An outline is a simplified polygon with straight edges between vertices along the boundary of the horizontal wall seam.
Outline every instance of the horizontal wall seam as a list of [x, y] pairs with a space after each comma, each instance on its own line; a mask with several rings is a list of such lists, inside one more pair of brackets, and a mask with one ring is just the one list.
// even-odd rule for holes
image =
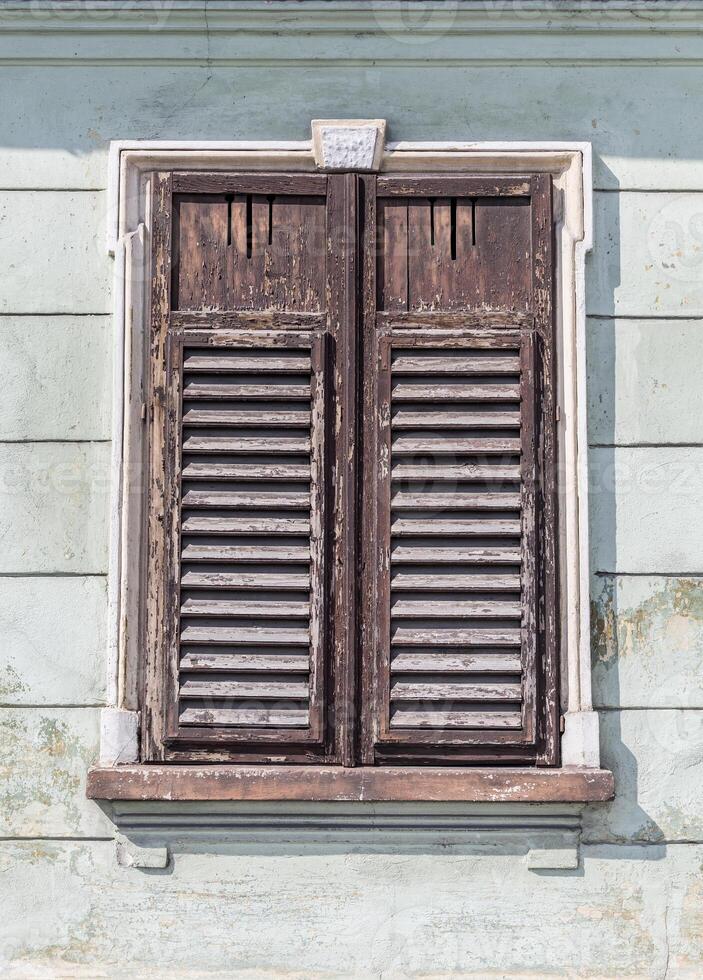
[[111, 317], [113, 313], [104, 311], [90, 312], [74, 312], [62, 310], [64, 311], [41, 311], [37, 312], [23, 311], [4, 311], [0, 314], [0, 318], [19, 317], [57, 317], [61, 316], [68, 317]]
[[8, 439], [0, 438], [0, 445], [49, 444], [65, 444], [69, 445], [82, 444], [110, 444], [111, 440], [106, 438], [96, 439], [79, 439], [57, 438], [53, 439], [47, 438], [34, 438]]
[[30, 836], [25, 837], [17, 835], [9, 836], [0, 835], [0, 843], [5, 842], [15, 842], [28, 843], [33, 841], [48, 842], [80, 842], [78, 843], [105, 842], [110, 843], [115, 839], [114, 837], [102, 836]]
[[592, 573], [599, 577], [611, 576], [614, 577], [652, 577], [675, 578], [694, 578], [703, 577], [703, 570], [693, 571], [636, 571], [621, 571], [594, 569]]
[[694, 68], [703, 66], [703, 57], [650, 56], [627, 59], [619, 58], [567, 58], [546, 56], [532, 59], [506, 58], [448, 58], [438, 55], [421, 59], [400, 59], [367, 57], [355, 59], [335, 58], [321, 59], [302, 56], [298, 59], [282, 58], [257, 58], [235, 57], [209, 59], [203, 56], [189, 58], [165, 57], [161, 58], [117, 57], [51, 57], [39, 58], [35, 56], [0, 58], [0, 65], [4, 67], [24, 67], [41, 68], [68, 67], [159, 68], [197, 67], [210, 70], [220, 68], [279, 68], [307, 70], [311, 68], [337, 70], [341, 68], [365, 70], [377, 68], [426, 68], [432, 70], [438, 67], [473, 68], [534, 68], [538, 70], [556, 67], [564, 68], [575, 67], [601, 68], [605, 69], [643, 67], [649, 68], [690, 67]]
[[703, 442], [636, 442], [604, 443], [596, 442], [588, 444], [589, 448], [596, 449], [608, 449], [612, 448], [616, 449], [625, 448], [641, 449], [650, 448], [703, 448]]
[[99, 578], [107, 578], [107, 571], [95, 572], [85, 571], [75, 572], [53, 571], [46, 572], [27, 570], [25, 571], [0, 572], [0, 579], [5, 578], [90, 578], [94, 577]]
[[[654, 321], [687, 321], [700, 323], [703, 330], [703, 323], [699, 317], [689, 315], [671, 314], [647, 314], [597, 313], [586, 313], [586, 319], [617, 320]], [[597, 241], [594, 246], [594, 249], [598, 247]]]
[[79, 710], [92, 709], [99, 709], [107, 706], [105, 701], [98, 702], [73, 704], [69, 703], [16, 703], [10, 702], [4, 703], [0, 703], [0, 710], [5, 709], [25, 709], [29, 710], [46, 709], [74, 709]]
[[104, 192], [108, 189], [103, 186], [89, 187], [91, 186], [75, 187], [69, 186], [53, 187], [31, 186], [18, 186], [14, 187], [0, 187], [0, 193], [23, 193], [28, 192], [37, 193], [41, 192], [60, 193], [100, 193]]
[[594, 708], [597, 712], [624, 713], [630, 711], [699, 711], [703, 710], [703, 706], [673, 705], [633, 705], [619, 706], [615, 705], [609, 706], [594, 704]]

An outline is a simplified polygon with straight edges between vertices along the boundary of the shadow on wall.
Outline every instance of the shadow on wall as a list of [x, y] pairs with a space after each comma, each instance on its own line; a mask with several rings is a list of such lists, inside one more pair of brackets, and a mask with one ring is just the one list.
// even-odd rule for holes
[[[681, 823], [681, 836], [686, 837], [684, 806], [679, 815], [665, 780], [669, 758], [675, 778], [684, 749], [685, 734], [666, 726], [685, 726], [684, 713], [652, 710], [666, 706], [681, 706], [686, 683], [681, 675], [679, 692], [673, 674], [672, 617], [683, 615], [692, 633], [697, 615], [703, 630], [703, 595], [700, 582], [662, 578], [656, 560], [644, 567], [636, 560], [647, 548], [634, 540], [650, 521], [648, 500], [654, 475], [664, 483], [653, 510], [670, 491], [666, 482], [673, 478], [655, 450], [640, 447], [646, 423], [635, 426], [627, 436], [617, 429], [619, 402], [626, 402], [633, 413], [648, 390], [636, 363], [618, 364], [618, 349], [623, 336], [637, 336], [638, 324], [616, 319], [616, 291], [622, 280], [621, 205], [620, 193], [599, 193], [593, 252], [586, 267], [590, 290], [587, 325], [589, 407], [596, 418], [589, 418], [589, 487], [591, 558], [591, 638], [594, 705], [600, 713], [601, 764], [614, 772], [616, 795], [612, 802], [585, 812], [584, 839], [593, 842], [663, 842]], [[665, 815], [666, 831], [643, 806], [641, 800], [653, 800], [658, 819]], [[668, 328], [665, 322], [647, 325], [647, 330]], [[631, 348], [622, 345], [619, 358]], [[614, 173], [608, 180], [617, 185]]]

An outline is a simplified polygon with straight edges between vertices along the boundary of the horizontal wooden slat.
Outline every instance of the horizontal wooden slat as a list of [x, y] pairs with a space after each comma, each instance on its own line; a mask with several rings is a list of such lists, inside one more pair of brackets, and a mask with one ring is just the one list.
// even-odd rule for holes
[[522, 692], [520, 683], [489, 683], [448, 681], [424, 682], [395, 680], [391, 685], [390, 692], [391, 701], [468, 701], [495, 701], [508, 702], [521, 700]]
[[489, 517], [472, 519], [468, 518], [458, 518], [428, 517], [418, 518], [405, 516], [401, 517], [395, 516], [392, 521], [391, 528], [392, 534], [398, 536], [425, 535], [443, 535], [447, 534], [458, 535], [513, 536], [519, 535], [521, 528], [519, 520], [495, 519]]
[[254, 515], [248, 516], [225, 516], [191, 515], [184, 518], [182, 528], [184, 533], [203, 533], [217, 535], [267, 533], [289, 535], [308, 534], [310, 529], [310, 520], [306, 517], [266, 517]]
[[[377, 327], [392, 332], [395, 336], [397, 348], [415, 347], [419, 349], [428, 349], [428, 345], [435, 349], [454, 349], [459, 345], [494, 349], [515, 347], [520, 341], [519, 329], [534, 326], [534, 315], [525, 312], [488, 309], [453, 312], [423, 309], [406, 311], [377, 311], [375, 317]], [[415, 333], [426, 328], [432, 329], [432, 338]], [[405, 335], [400, 331], [409, 331]]]
[[309, 400], [310, 394], [310, 384], [306, 382], [281, 384], [231, 383], [226, 382], [216, 383], [201, 381], [191, 381], [184, 386], [183, 397], [190, 400], [201, 399], [270, 400], [275, 401], [286, 400]]
[[286, 562], [291, 563], [308, 561], [310, 557], [310, 551], [309, 544], [293, 545], [281, 545], [277, 544], [261, 545], [225, 544], [212, 545], [192, 544], [188, 543], [182, 549], [182, 560], [192, 562], [198, 561], [211, 562]]
[[411, 709], [401, 705], [395, 705], [390, 718], [391, 728], [417, 728], [472, 729], [519, 729], [521, 725], [521, 716], [519, 711], [435, 711]]
[[393, 588], [400, 589], [427, 591], [442, 591], [446, 590], [457, 591], [517, 591], [520, 587], [520, 575], [507, 573], [474, 575], [469, 573], [435, 574], [410, 572], [402, 569], [393, 573], [392, 580]]
[[273, 707], [269, 708], [229, 707], [217, 707], [199, 708], [187, 706], [180, 711], [179, 720], [182, 725], [215, 725], [249, 727], [296, 727], [305, 728], [308, 723], [308, 710], [299, 708]]
[[432, 564], [439, 563], [462, 564], [512, 564], [519, 563], [521, 559], [521, 553], [519, 547], [482, 547], [458, 546], [447, 547], [443, 546], [423, 547], [410, 543], [394, 544], [391, 548], [391, 558], [394, 563], [421, 563]]
[[507, 437], [497, 437], [483, 438], [472, 436], [448, 436], [438, 433], [428, 433], [421, 435], [402, 435], [394, 436], [392, 443], [392, 454], [427, 452], [442, 454], [477, 453], [477, 454], [516, 453], [520, 452], [521, 447], [519, 438]]
[[511, 510], [518, 509], [521, 504], [520, 494], [509, 492], [458, 492], [446, 493], [398, 491], [391, 498], [392, 507], [399, 510], [455, 510], [459, 509], [484, 510]]
[[219, 425], [261, 427], [277, 426], [302, 427], [309, 425], [311, 417], [310, 411], [302, 406], [294, 408], [280, 407], [263, 409], [259, 407], [223, 408], [185, 407], [183, 419], [185, 425], [212, 426]]
[[469, 176], [448, 174], [435, 176], [397, 174], [384, 176], [379, 176], [377, 180], [377, 197], [398, 196], [411, 196], [423, 199], [430, 197], [462, 197], [527, 196], [532, 191], [529, 177], [501, 176]]
[[392, 385], [392, 399], [396, 402], [400, 401], [409, 402], [430, 401], [435, 403], [439, 401], [449, 402], [520, 401], [520, 387], [518, 383], [510, 384], [481, 384], [457, 383], [453, 384], [431, 383], [418, 383], [399, 381]]
[[254, 590], [265, 589], [300, 590], [309, 588], [310, 584], [309, 572], [289, 571], [272, 573], [268, 572], [250, 572], [246, 571], [224, 572], [190, 571], [183, 573], [181, 580], [184, 588], [231, 589]]
[[[325, 329], [327, 314], [319, 312], [289, 311], [270, 310], [188, 311], [173, 310], [170, 315], [171, 327], [189, 331], [188, 342], [215, 350], [226, 346], [282, 349], [287, 348], [297, 349], [311, 346], [311, 331]], [[216, 336], [205, 331], [217, 330]], [[277, 331], [273, 335], [263, 331]]]
[[254, 680], [218, 679], [209, 680], [185, 679], [180, 686], [180, 698], [231, 698], [242, 699], [251, 698], [259, 700], [306, 700], [308, 696], [308, 681], [298, 679], [274, 680], [268, 678], [258, 681]]
[[325, 196], [327, 187], [327, 175], [315, 173], [241, 173], [185, 171], [173, 173], [173, 193], [223, 194], [227, 193], [240, 194], [315, 196]]
[[519, 464], [476, 464], [472, 463], [446, 464], [439, 462], [433, 465], [421, 464], [406, 462], [396, 462], [392, 467], [391, 474], [392, 480], [409, 479], [447, 481], [477, 480], [490, 481], [513, 481], [520, 480], [521, 473]]
[[311, 472], [310, 465], [293, 463], [251, 464], [220, 462], [196, 462], [185, 465], [182, 474], [184, 479], [191, 480], [223, 480], [228, 479], [245, 481], [268, 480], [305, 480], [310, 479]]
[[201, 508], [224, 508], [267, 509], [300, 509], [309, 507], [310, 497], [309, 493], [301, 492], [269, 491], [254, 491], [240, 492], [224, 490], [188, 490], [183, 497], [183, 503], [184, 507]]
[[204, 599], [186, 598], [181, 605], [181, 616], [222, 616], [264, 618], [288, 617], [292, 618], [308, 616], [309, 612], [309, 601], [287, 600], [225, 599]]
[[461, 408], [449, 409], [430, 407], [420, 410], [401, 406], [393, 407], [392, 416], [393, 430], [406, 428], [439, 429], [473, 428], [477, 429], [486, 428], [490, 429], [517, 428], [520, 423], [519, 411], [504, 410], [491, 412]]
[[392, 360], [391, 368], [393, 375], [438, 374], [460, 375], [487, 374], [516, 374], [520, 371], [519, 355], [506, 352], [489, 356], [472, 354], [466, 351], [454, 354], [450, 352], [438, 353], [416, 350], [412, 352], [404, 351], [395, 355]]
[[520, 654], [489, 653], [466, 653], [462, 652], [452, 653], [426, 652], [398, 652], [391, 659], [391, 673], [451, 674], [456, 673], [505, 674], [518, 673], [522, 670]]
[[185, 644], [210, 644], [217, 645], [224, 644], [228, 645], [239, 644], [268, 645], [309, 644], [309, 633], [308, 628], [264, 626], [196, 626], [186, 625], [181, 632], [181, 642]]
[[199, 671], [240, 672], [247, 673], [262, 672], [279, 673], [283, 672], [294, 673], [305, 673], [309, 671], [310, 664], [308, 654], [277, 653], [219, 653], [189, 651], [182, 656], [179, 666], [181, 671]]
[[391, 630], [391, 643], [400, 646], [475, 646], [482, 647], [505, 646], [519, 646], [521, 641], [521, 629], [499, 628], [466, 628], [457, 627], [445, 628], [397, 627]]
[[278, 435], [230, 435], [204, 436], [197, 434], [187, 436], [184, 440], [183, 447], [185, 452], [201, 452], [214, 453], [221, 452], [263, 454], [305, 453], [310, 451], [310, 440], [308, 435], [286, 434], [282, 433]]
[[391, 610], [392, 615], [397, 617], [420, 618], [453, 617], [495, 618], [505, 618], [520, 617], [522, 612], [520, 601], [482, 600], [457, 600], [415, 599], [396, 599], [392, 601]]
[[311, 363], [310, 354], [278, 353], [274, 356], [259, 355], [245, 351], [224, 352], [216, 350], [187, 355], [184, 359], [183, 366], [185, 372], [216, 373], [269, 373], [282, 374], [290, 372], [295, 373], [303, 373], [310, 370]]

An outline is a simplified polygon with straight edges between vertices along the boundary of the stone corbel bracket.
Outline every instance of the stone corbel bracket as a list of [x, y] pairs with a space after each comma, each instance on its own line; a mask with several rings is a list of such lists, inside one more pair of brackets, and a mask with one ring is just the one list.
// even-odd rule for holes
[[379, 171], [381, 164], [385, 143], [386, 120], [380, 119], [365, 120], [361, 119], [337, 119], [325, 120], [311, 120], [313, 153], [316, 165], [319, 169], [336, 170]]

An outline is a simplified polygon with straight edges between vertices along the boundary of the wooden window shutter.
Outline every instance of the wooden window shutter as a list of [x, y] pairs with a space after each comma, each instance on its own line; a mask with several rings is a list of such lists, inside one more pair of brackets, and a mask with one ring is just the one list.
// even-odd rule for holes
[[557, 764], [558, 755], [555, 429], [550, 177], [542, 175], [501, 177], [163, 173], [152, 175], [152, 326], [148, 402], [148, 491], [143, 748], [145, 760], [317, 763], [333, 765]]
[[[178, 761], [202, 758], [247, 761], [334, 761], [343, 758], [344, 712], [347, 648], [345, 589], [349, 587], [336, 559], [331, 508], [341, 511], [351, 473], [335, 464], [334, 452], [349, 454], [344, 418], [335, 423], [335, 405], [345, 404], [346, 390], [335, 391], [334, 358], [348, 357], [348, 310], [355, 308], [346, 295], [344, 237], [329, 238], [353, 180], [312, 175], [163, 174], [154, 176], [150, 456], [150, 525], [148, 531], [147, 647], [151, 652], [146, 680], [145, 752], [148, 758]], [[341, 611], [333, 629], [332, 586]], [[345, 533], [346, 520], [339, 520], [336, 529]]]
[[376, 281], [367, 286], [364, 308], [365, 383], [364, 432], [364, 716], [363, 757], [366, 764], [491, 762], [555, 764], [557, 752], [554, 430], [551, 294], [551, 187], [549, 178], [387, 178], [378, 178], [376, 208], [369, 208], [366, 244], [374, 243]]

